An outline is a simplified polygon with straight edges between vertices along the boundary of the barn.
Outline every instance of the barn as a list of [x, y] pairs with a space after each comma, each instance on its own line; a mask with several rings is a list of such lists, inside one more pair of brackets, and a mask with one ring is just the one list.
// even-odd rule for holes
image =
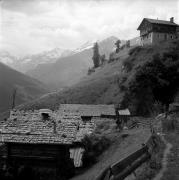
[[108, 105], [95, 105], [63, 104], [55, 111], [51, 111], [50, 109], [43, 109], [32, 111], [12, 110], [8, 119], [0, 123], [0, 140], [1, 146], [0, 157], [3, 163], [0, 163], [1, 169], [9, 169], [9, 167], [13, 167], [15, 174], [26, 174], [34, 172], [47, 180], [48, 175], [51, 180], [61, 177], [67, 177], [74, 174], [74, 168], [82, 167], [82, 158], [84, 150], [82, 142], [84, 136], [93, 132], [95, 127], [94, 117], [102, 118], [115, 117], [115, 113], [114, 106]]

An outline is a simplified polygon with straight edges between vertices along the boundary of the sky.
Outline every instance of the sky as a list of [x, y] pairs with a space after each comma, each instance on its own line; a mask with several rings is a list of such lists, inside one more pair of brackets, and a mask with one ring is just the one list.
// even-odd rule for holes
[[69, 49], [73, 49], [77, 48], [88, 41], [102, 40], [110, 36], [115, 36], [121, 39], [130, 39], [140, 35], [136, 29], [144, 17], [167, 20], [171, 17], [175, 17], [175, 22], [179, 24], [179, 0], [0, 0], [0, 50], [5, 50], [17, 56], [21, 56], [38, 53], [55, 48]]

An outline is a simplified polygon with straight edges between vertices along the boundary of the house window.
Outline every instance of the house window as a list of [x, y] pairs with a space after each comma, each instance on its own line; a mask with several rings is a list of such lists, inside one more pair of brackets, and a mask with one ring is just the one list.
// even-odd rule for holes
[[160, 35], [158, 33], [158, 38], [160, 38]]
[[171, 39], [173, 39], [173, 36], [171, 34]]

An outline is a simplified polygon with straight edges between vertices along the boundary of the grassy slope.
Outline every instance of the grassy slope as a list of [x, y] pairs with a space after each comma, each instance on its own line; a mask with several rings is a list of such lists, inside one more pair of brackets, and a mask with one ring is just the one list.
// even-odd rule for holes
[[178, 129], [177, 127], [176, 130], [172, 132], [170, 131], [166, 131], [165, 129], [164, 133], [167, 135], [165, 135], [165, 139], [170, 143], [172, 144], [171, 152], [170, 153], [168, 157], [167, 168], [167, 169], [164, 173], [162, 178], [160, 179], [163, 180], [170, 180], [168, 179], [177, 180], [179, 179], [179, 148], [179, 112], [176, 116], [177, 122], [175, 126], [178, 125]]
[[[118, 60], [99, 68], [91, 75], [84, 78], [77, 84], [69, 88], [57, 93], [52, 93], [47, 95], [42, 98], [27, 104], [21, 108], [33, 109], [31, 108], [53, 108], [57, 107], [61, 103], [71, 103], [94, 104], [98, 104], [103, 103], [107, 104], [118, 103], [122, 100], [125, 91], [120, 89], [121, 86], [128, 88], [129, 84], [135, 77], [135, 75], [139, 67], [145, 63], [151, 60], [154, 54], [158, 53], [162, 54], [169, 51], [176, 46], [176, 42], [167, 42], [168, 43], [163, 43], [159, 45], [153, 46], [149, 46], [137, 48], [132, 55], [128, 56], [129, 49], [125, 49], [119, 53], [119, 58]], [[128, 61], [132, 63], [132, 70], [127, 72], [123, 67], [123, 61]]]
[[[75, 54], [68, 56], [60, 58], [54, 63], [41, 64], [39, 65], [34, 69], [28, 72], [28, 76], [29, 75], [37, 79], [46, 84], [50, 85], [51, 88], [57, 90], [60, 88], [68, 87], [77, 83], [83, 77], [87, 74], [88, 68], [92, 66], [92, 61], [93, 51], [92, 46], [91, 48], [85, 49]], [[114, 37], [110, 37], [100, 42], [99, 43], [99, 50], [101, 55], [105, 54], [107, 58], [109, 57], [109, 53], [113, 50], [115, 42], [118, 39]]]
[[[101, 132], [106, 135], [107, 138], [111, 140], [112, 143], [111, 143], [110, 147], [101, 154], [98, 159], [98, 162], [89, 168], [85, 170], [83, 174], [78, 175], [72, 178], [71, 180], [94, 180], [96, 176], [98, 176], [100, 172], [108, 166], [122, 159], [132, 153], [139, 148], [141, 148], [141, 144], [146, 142], [150, 135], [150, 131], [148, 127], [142, 128], [144, 127], [133, 129], [127, 132], [130, 134], [125, 138], [121, 138], [121, 134], [115, 127], [115, 123], [114, 121], [109, 123], [107, 123], [110, 127], [102, 129]], [[105, 123], [101, 121], [98, 125], [101, 123]]]
[[33, 108], [53, 108], [57, 107], [59, 103], [72, 103], [93, 104], [97, 104], [104, 103], [109, 104], [114, 102], [118, 102], [122, 97], [120, 93], [119, 92], [118, 82], [118, 78], [122, 72], [122, 63], [125, 58], [128, 57], [128, 49], [123, 51], [120, 55], [120, 60], [111, 63], [97, 69], [94, 73], [89, 76], [84, 77], [79, 83], [73, 86], [72, 87], [57, 93], [52, 93], [48, 94], [37, 100], [30, 103], [24, 105], [22, 108], [28, 108], [26, 109]]

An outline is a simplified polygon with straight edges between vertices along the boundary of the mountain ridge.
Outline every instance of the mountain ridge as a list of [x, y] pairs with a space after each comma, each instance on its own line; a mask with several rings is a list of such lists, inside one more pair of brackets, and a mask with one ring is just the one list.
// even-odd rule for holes
[[49, 91], [47, 86], [43, 84], [39, 81], [15, 70], [0, 62], [0, 112], [6, 111], [10, 109], [11, 108], [12, 98], [12, 94], [15, 89], [16, 89], [17, 93], [16, 98], [16, 105], [32, 100], [39, 97], [43, 94], [47, 93]]
[[[37, 79], [47, 84], [52, 87], [53, 91], [55, 88], [55, 90], [61, 88], [68, 87], [77, 83], [80, 79], [86, 75], [89, 68], [93, 66], [92, 56], [93, 54], [93, 43], [87, 43], [86, 45], [81, 48], [79, 52], [73, 53], [72, 55], [60, 58], [54, 63], [48, 64], [42, 64], [38, 65], [35, 69], [32, 70], [27, 72], [28, 75]], [[115, 43], [117, 39], [116, 37], [110, 37], [100, 42], [99, 43], [99, 51], [101, 55], [105, 54], [108, 59], [110, 53], [112, 52], [115, 47]]]
[[[153, 58], [156, 54], [160, 54], [161, 58], [162, 56], [166, 57], [169, 55], [173, 58], [179, 57], [178, 51], [176, 54], [172, 54], [173, 50], [179, 49], [179, 41], [172, 41], [153, 46], [149, 46], [143, 47], [140, 46], [136, 47], [125, 48], [117, 54], [118, 59], [112, 62], [98, 68], [92, 74], [81, 79], [78, 83], [59, 92], [53, 93], [46, 95], [39, 99], [26, 104], [18, 108], [27, 109], [31, 109], [48, 108], [53, 109], [57, 108], [61, 103], [77, 104], [120, 104], [126, 99], [129, 104], [134, 100], [126, 98], [128, 94], [131, 84], [135, 82], [136, 77], [141, 69], [145, 67], [146, 63], [154, 62]], [[143, 102], [143, 107], [149, 108], [147, 106], [154, 102]], [[178, 101], [179, 93], [178, 92], [174, 101]], [[131, 105], [131, 109], [133, 109]]]

